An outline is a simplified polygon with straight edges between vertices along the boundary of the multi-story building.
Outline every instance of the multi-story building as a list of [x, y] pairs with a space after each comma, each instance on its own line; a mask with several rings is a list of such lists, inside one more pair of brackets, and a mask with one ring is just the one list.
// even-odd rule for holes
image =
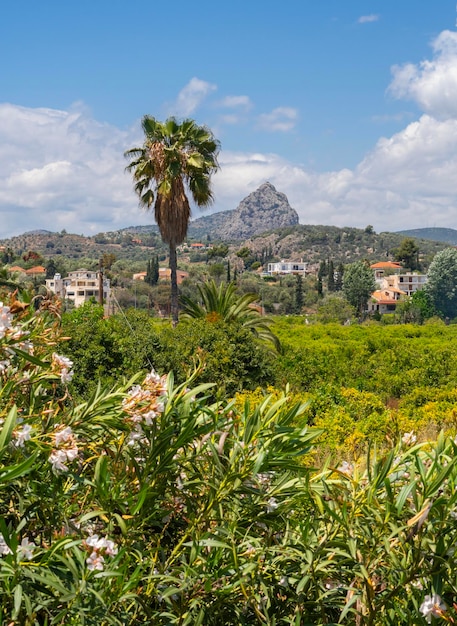
[[371, 268], [374, 272], [375, 279], [379, 289], [372, 294], [371, 300], [368, 304], [368, 312], [372, 312], [387, 313], [394, 312], [399, 301], [419, 290], [423, 289], [427, 281], [427, 275], [414, 272], [402, 272], [403, 268], [401, 264], [393, 262], [382, 262], [371, 265]]
[[403, 268], [400, 263], [390, 262], [381, 262], [371, 265], [371, 269], [374, 271], [375, 280], [381, 289], [387, 289], [391, 288], [403, 291], [406, 295], [410, 296], [415, 292], [423, 288], [427, 281], [427, 275], [414, 272], [402, 272]]
[[[69, 273], [67, 277], [62, 278], [60, 274], [55, 274], [54, 279], [46, 279], [46, 287], [63, 300], [69, 300], [73, 302], [75, 307], [79, 307], [86, 302], [92, 299], [99, 302], [100, 277], [100, 273], [95, 271], [89, 271], [85, 269], [80, 269]], [[110, 298], [110, 282], [108, 278], [103, 277], [103, 300], [108, 306]]]
[[423, 274], [412, 273], [408, 273], [393, 275], [387, 277], [383, 280], [387, 281], [388, 285], [404, 291], [409, 296], [410, 296], [417, 291], [423, 289], [427, 281], [427, 275]]

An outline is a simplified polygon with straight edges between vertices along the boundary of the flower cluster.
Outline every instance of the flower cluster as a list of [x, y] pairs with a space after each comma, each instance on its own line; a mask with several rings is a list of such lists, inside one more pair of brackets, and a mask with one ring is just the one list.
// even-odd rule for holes
[[344, 460], [337, 469], [339, 472], [348, 476], [352, 476], [352, 475], [354, 471], [354, 466], [350, 463]]
[[57, 429], [54, 434], [54, 443], [55, 447], [51, 453], [48, 461], [52, 464], [52, 469], [56, 472], [68, 472], [67, 462], [72, 462], [78, 455], [78, 448], [76, 442], [76, 438], [70, 427], [61, 428], [57, 425]]
[[26, 537], [24, 537], [21, 542], [21, 543], [18, 547], [17, 551], [17, 555], [19, 560], [29, 560], [29, 561], [33, 559], [33, 552], [37, 546]]
[[424, 618], [426, 619], [427, 623], [431, 623], [431, 617], [442, 617], [443, 613], [447, 611], [447, 607], [438, 594], [434, 594], [432, 595], [426, 595], [424, 600], [419, 609]]
[[[25, 536], [20, 543], [17, 548], [17, 556], [18, 560], [33, 560], [33, 551], [38, 547]], [[0, 556], [6, 556], [14, 553], [13, 552], [6, 542], [4, 537], [0, 532]]]
[[10, 312], [10, 307], [4, 305], [3, 302], [0, 302], [0, 338], [3, 338], [5, 335], [7, 330], [11, 328], [13, 316]]
[[164, 397], [166, 394], [166, 377], [160, 377], [153, 371], [147, 375], [142, 385], [134, 385], [123, 402], [123, 410], [127, 413], [129, 421], [134, 424], [140, 424], [151, 425], [153, 420], [164, 410]]
[[410, 432], [406, 432], [402, 437], [402, 444], [408, 447], [412, 446], [416, 443], [417, 439], [417, 436], [412, 431]]
[[166, 386], [166, 376], [160, 377], [153, 371], [146, 376], [142, 385], [136, 385], [132, 387], [123, 402], [123, 409], [127, 416], [126, 421], [132, 425], [133, 429], [128, 440], [128, 445], [134, 445], [145, 437], [142, 426], [150, 426], [160, 413], [164, 412], [164, 404], [167, 391]]
[[73, 377], [73, 370], [72, 372], [73, 362], [69, 358], [53, 353], [52, 360], [53, 366], [57, 369], [59, 374], [60, 374], [61, 382], [65, 384], [71, 381]]
[[21, 427], [13, 432], [13, 436], [15, 440], [14, 443], [17, 447], [24, 447], [25, 442], [30, 440], [32, 431], [32, 428], [30, 424], [25, 424]]
[[104, 568], [105, 556], [115, 556], [118, 552], [118, 547], [113, 541], [104, 537], [100, 537], [96, 534], [92, 534], [82, 543], [89, 552], [89, 556], [86, 560], [86, 563], [89, 570], [97, 570], [102, 571]]
[[5, 556], [13, 553], [12, 552], [12, 551], [7, 544], [3, 535], [0, 532], [0, 556]]

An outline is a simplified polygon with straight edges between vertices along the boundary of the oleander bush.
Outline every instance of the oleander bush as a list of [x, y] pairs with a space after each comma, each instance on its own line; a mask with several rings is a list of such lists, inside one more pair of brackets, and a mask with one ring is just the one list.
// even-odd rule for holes
[[[288, 400], [287, 393], [257, 394], [256, 399], [213, 399], [210, 383], [195, 385], [200, 371], [182, 383], [153, 371], [110, 386], [98, 385], [85, 401], [76, 401], [69, 392], [74, 370], [53, 311], [23, 311], [16, 314], [0, 303], [0, 625], [159, 625], [338, 624], [397, 624], [456, 623], [457, 511], [457, 448], [453, 439], [441, 434], [436, 441], [417, 443], [411, 431], [384, 450], [370, 444], [365, 458], [333, 465], [330, 459], [313, 468], [309, 461], [323, 431], [306, 424], [305, 416], [311, 405]], [[362, 397], [366, 419], [383, 412], [369, 393]], [[358, 402], [353, 391], [342, 395], [348, 406]]]

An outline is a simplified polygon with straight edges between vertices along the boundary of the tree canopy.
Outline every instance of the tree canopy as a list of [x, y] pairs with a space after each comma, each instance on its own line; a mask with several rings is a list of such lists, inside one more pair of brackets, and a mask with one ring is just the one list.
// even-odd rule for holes
[[169, 245], [171, 277], [171, 311], [174, 324], [178, 319], [178, 302], [176, 246], [183, 242], [186, 236], [191, 213], [189, 198], [199, 207], [207, 207], [212, 201], [211, 175], [218, 169], [217, 157], [219, 149], [219, 143], [208, 128], [198, 125], [190, 118], [179, 123], [173, 116], [162, 123], [153, 117], [146, 115], [141, 122], [145, 138], [143, 146], [132, 148], [124, 153], [130, 162], [126, 169], [132, 173], [135, 191], [139, 198], [139, 205], [148, 210], [153, 206], [155, 219], [159, 228], [163, 241]]
[[403, 265], [411, 270], [415, 270], [419, 268], [419, 247], [416, 242], [413, 238], [408, 237], [403, 239], [399, 247], [394, 252], [394, 256], [395, 260], [403, 263]]
[[457, 249], [453, 248], [448, 248], [436, 254], [428, 270], [428, 281], [425, 287], [426, 292], [429, 294], [437, 311], [445, 317], [453, 318], [457, 316]]
[[376, 283], [374, 277], [373, 272], [367, 263], [363, 261], [358, 261], [347, 266], [345, 270], [343, 281], [343, 293], [349, 303], [361, 314], [364, 312], [368, 299], [373, 291], [376, 289]]

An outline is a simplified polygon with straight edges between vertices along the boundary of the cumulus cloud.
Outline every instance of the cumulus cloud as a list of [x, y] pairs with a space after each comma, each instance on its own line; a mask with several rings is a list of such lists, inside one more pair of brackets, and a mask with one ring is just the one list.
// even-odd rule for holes
[[389, 91], [395, 98], [408, 99], [415, 101], [423, 111], [439, 119], [457, 119], [457, 33], [446, 30], [441, 33], [433, 42], [432, 46], [434, 55], [432, 60], [425, 60], [416, 65], [410, 63], [392, 67], [393, 79], [389, 87]]
[[[214, 176], [215, 210], [234, 209], [243, 198], [267, 180], [287, 195], [291, 204], [298, 212], [301, 223], [364, 227], [371, 223], [378, 232], [428, 226], [457, 227], [457, 114], [453, 100], [457, 101], [457, 87], [453, 79], [457, 58], [456, 34], [445, 31], [434, 41], [432, 60], [395, 69], [391, 89], [398, 97], [413, 97], [425, 112], [394, 135], [380, 138], [355, 168], [328, 172], [313, 172], [274, 153], [247, 153], [222, 151], [219, 160], [222, 169]], [[124, 173], [123, 151], [142, 142], [141, 131], [122, 130], [94, 120], [81, 105], [64, 112], [51, 109], [33, 109], [0, 103], [0, 239], [37, 228], [91, 234], [138, 224], [152, 224], [152, 215], [139, 211], [129, 175]], [[289, 130], [299, 117], [295, 109], [281, 107], [261, 117], [268, 130]], [[232, 102], [233, 106], [228, 112], [236, 117], [242, 110], [243, 101]]]
[[253, 105], [252, 102], [248, 96], [240, 95], [242, 96], [228, 96], [222, 99], [219, 103], [220, 107], [242, 109], [246, 111], [251, 109]]
[[194, 76], [189, 82], [179, 93], [176, 101], [169, 112], [179, 117], [186, 117], [194, 113], [208, 95], [217, 89], [216, 85], [202, 80]]
[[138, 143], [138, 139], [133, 134], [96, 121], [76, 107], [70, 112], [42, 108], [34, 109], [6, 104], [0, 104], [0, 238], [16, 233], [37, 228], [59, 231], [64, 228], [69, 231], [90, 233], [106, 230], [105, 225], [113, 226], [126, 219], [134, 223], [143, 218], [131, 189], [131, 183], [124, 171], [126, 163], [122, 155], [125, 150]]
[[378, 21], [381, 17], [377, 14], [370, 14], [368, 15], [364, 15], [359, 17], [357, 21], [358, 23], [362, 24], [366, 23], [370, 23]]
[[269, 113], [263, 114], [259, 116], [259, 127], [265, 130], [273, 132], [276, 131], [285, 132], [293, 129], [298, 118], [298, 113], [296, 109], [289, 107], [278, 107]]

